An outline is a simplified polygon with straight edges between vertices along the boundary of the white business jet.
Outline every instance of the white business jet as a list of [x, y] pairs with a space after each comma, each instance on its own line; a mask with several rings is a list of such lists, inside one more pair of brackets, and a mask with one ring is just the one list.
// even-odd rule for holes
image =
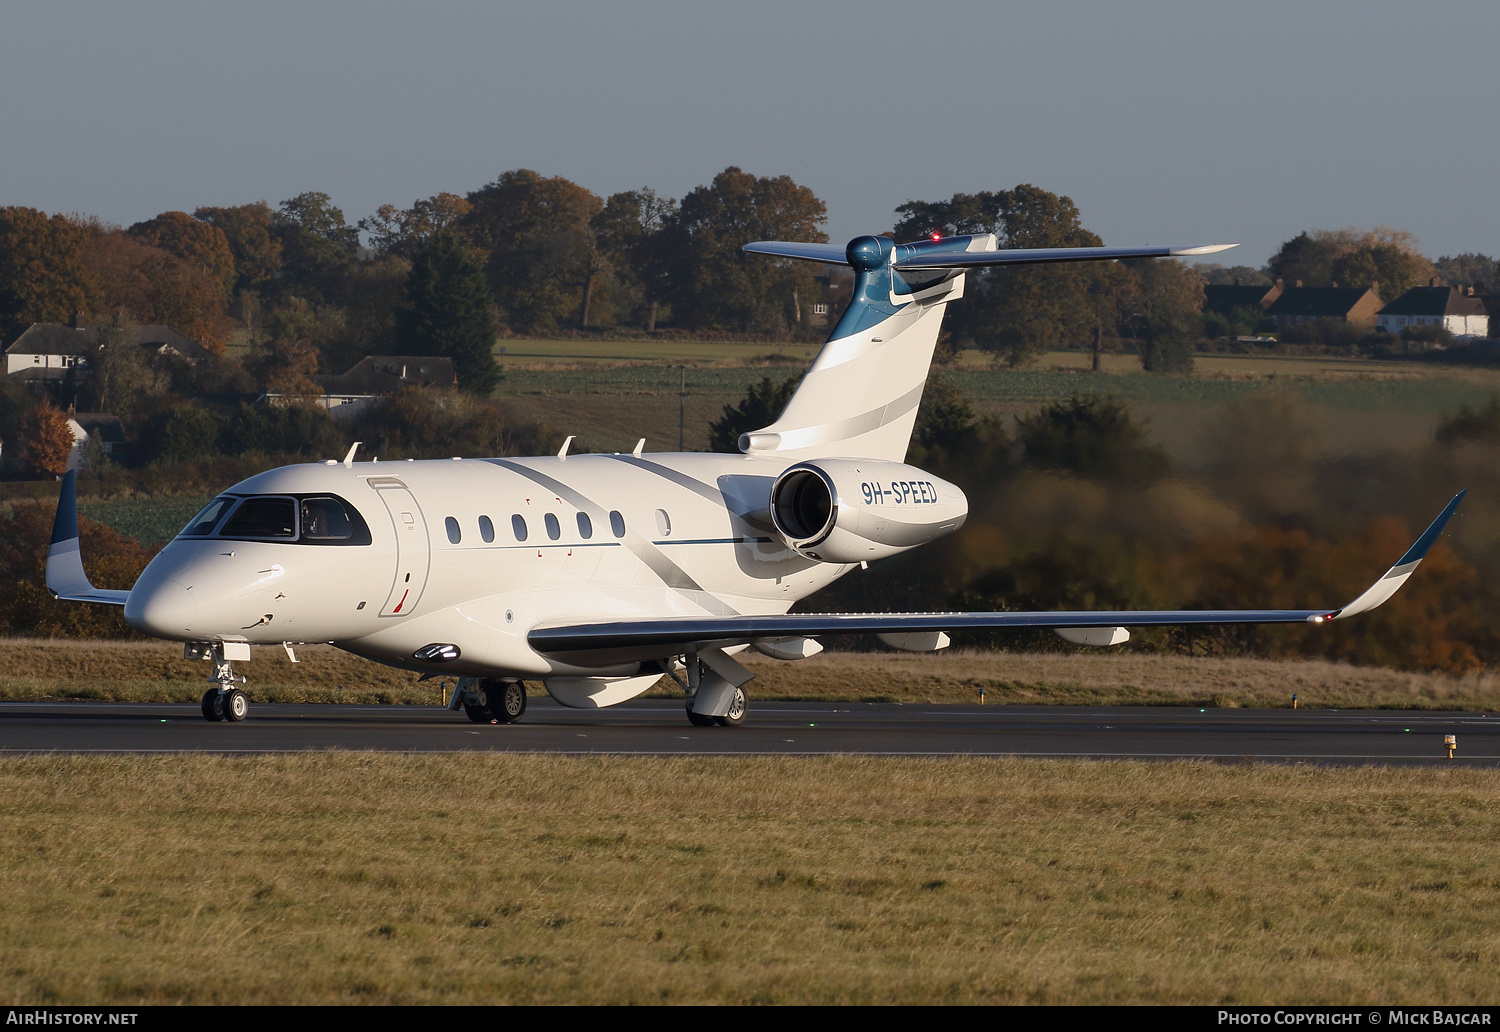
[[1046, 627], [1075, 643], [1107, 646], [1128, 640], [1128, 625], [1330, 622], [1374, 608], [1396, 591], [1431, 547], [1463, 496], [1456, 496], [1408, 552], [1366, 592], [1341, 609], [788, 615], [791, 605], [867, 562], [903, 552], [958, 529], [968, 506], [961, 489], [904, 462], [945, 306], [960, 297], [970, 267], [1208, 254], [1232, 246], [999, 250], [991, 234], [902, 243], [862, 236], [846, 246], [758, 241], [745, 250], [854, 268], [854, 298], [778, 420], [739, 439], [740, 454], [667, 453], [586, 454], [539, 457], [355, 463], [355, 445], [343, 459], [274, 469], [238, 483], [208, 505], [153, 559], [131, 590], [97, 590], [87, 579], [79, 552], [74, 473], [65, 476], [47, 564], [47, 587], [59, 599], [123, 606], [127, 624], [144, 634], [185, 642], [185, 654], [214, 664], [201, 709], [209, 721], [244, 719], [249, 703], [231, 663], [250, 659], [252, 645], [323, 643], [396, 667], [457, 679], [451, 707], [479, 723], [510, 723], [525, 713], [527, 680], [540, 682], [565, 707], [600, 708], [631, 700], [668, 676], [681, 687], [692, 724], [736, 726], [746, 718], [748, 670], [733, 657], [745, 648], [792, 661], [820, 652], [820, 635], [873, 633], [898, 650], [942, 649], [955, 628]]

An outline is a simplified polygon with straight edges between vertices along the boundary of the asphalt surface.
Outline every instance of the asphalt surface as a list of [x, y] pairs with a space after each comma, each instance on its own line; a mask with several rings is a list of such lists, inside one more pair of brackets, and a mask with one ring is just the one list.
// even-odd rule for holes
[[[512, 725], [474, 725], [463, 716], [433, 707], [252, 704], [248, 721], [236, 724], [206, 722], [196, 704], [0, 703], [0, 752], [175, 752], [252, 753], [320, 750], [443, 751], [501, 751], [570, 754], [1000, 755], [1046, 757], [1172, 759], [1398, 765], [1449, 764], [1500, 766], [1500, 714], [1384, 711], [1185, 709], [1181, 708], [846, 704], [752, 701], [749, 718], [740, 728], [693, 728], [687, 723], [681, 703], [658, 700], [638, 701], [605, 710], [569, 710], [534, 696], [522, 721]], [[1443, 743], [1445, 734], [1457, 736], [1457, 756], [1448, 759]]]

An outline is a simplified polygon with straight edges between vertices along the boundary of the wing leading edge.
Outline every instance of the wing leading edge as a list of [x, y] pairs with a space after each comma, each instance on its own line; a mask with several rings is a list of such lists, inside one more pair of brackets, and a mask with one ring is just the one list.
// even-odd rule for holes
[[534, 650], [580, 665], [597, 665], [665, 658], [690, 646], [738, 644], [794, 637], [813, 637], [830, 634], [909, 633], [1002, 628], [1078, 628], [1218, 624], [1322, 623], [1369, 611], [1390, 598], [1404, 583], [1436, 541], [1467, 492], [1460, 491], [1404, 555], [1363, 593], [1342, 608], [1291, 610], [1183, 610], [1147, 611], [794, 614], [771, 616], [695, 617], [604, 622], [535, 628], [527, 637]]

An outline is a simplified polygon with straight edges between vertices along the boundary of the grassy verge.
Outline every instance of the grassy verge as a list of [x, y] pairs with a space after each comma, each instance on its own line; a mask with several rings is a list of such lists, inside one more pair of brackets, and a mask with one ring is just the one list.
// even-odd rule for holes
[[1, 996], [7, 1004], [402, 1003], [1489, 1003], [1500, 989], [1500, 885], [1491, 858], [1500, 827], [1500, 772], [900, 758], [652, 759], [326, 754], [276, 757], [31, 757], [0, 760], [0, 860], [7, 891], [0, 919]]
[[[757, 676], [748, 686], [753, 699], [901, 702], [978, 702], [983, 688], [985, 704], [1165, 705], [1263, 708], [1290, 706], [1294, 692], [1301, 706], [1319, 708], [1381, 708], [1500, 711], [1500, 677], [1488, 673], [1458, 678], [1313, 661], [1196, 658], [1134, 654], [1052, 654], [957, 652], [923, 655], [899, 653], [827, 653], [796, 663], [781, 663], [751, 652], [740, 657]], [[194, 702], [202, 695], [209, 664], [183, 661], [180, 644], [146, 641], [116, 642], [0, 639], [0, 696], [0, 700], [66, 699], [149, 702]], [[290, 663], [280, 648], [255, 648], [255, 660], [236, 669], [248, 676], [250, 697], [259, 702], [333, 702], [437, 705], [441, 692], [437, 681], [418, 684], [417, 675], [362, 660], [327, 646], [298, 646], [299, 665]], [[679, 690], [666, 681], [651, 694], [673, 698]]]

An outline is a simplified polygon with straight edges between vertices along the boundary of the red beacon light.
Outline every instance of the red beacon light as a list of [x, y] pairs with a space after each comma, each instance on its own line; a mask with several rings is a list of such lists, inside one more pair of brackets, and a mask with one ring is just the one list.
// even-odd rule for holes
[[937, 241], [941, 239], [941, 234], [934, 231], [931, 235], [930, 239], [933, 241]]

